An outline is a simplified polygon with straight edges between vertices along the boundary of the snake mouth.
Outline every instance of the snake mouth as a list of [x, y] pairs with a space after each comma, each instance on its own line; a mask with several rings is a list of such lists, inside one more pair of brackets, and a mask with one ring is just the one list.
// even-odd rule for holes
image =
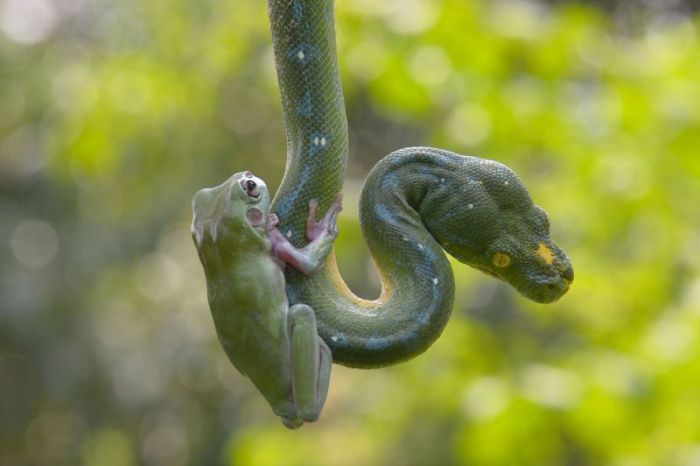
[[473, 265], [474, 268], [487, 275], [500, 280], [505, 281], [502, 277], [488, 269], [479, 265]]
[[573, 270], [570, 265], [560, 266], [553, 269], [551, 267], [547, 273], [536, 277], [531, 276], [523, 280], [510, 280], [483, 266], [475, 264], [470, 264], [471, 266], [487, 275], [510, 284], [516, 288], [521, 294], [529, 299], [539, 303], [551, 303], [556, 301], [568, 292], [574, 277]]
[[548, 272], [540, 280], [536, 280], [534, 293], [523, 293], [531, 299], [540, 303], [551, 303], [556, 301], [567, 293], [574, 279], [574, 270], [566, 257], [555, 259], [553, 264], [548, 267]]
[[541, 303], [551, 303], [556, 301], [567, 293], [573, 280], [573, 274], [566, 271], [560, 273], [556, 279], [545, 284], [540, 290], [540, 291], [529, 297], [535, 301]]
[[572, 281], [567, 280], [566, 278], [562, 278], [562, 279], [564, 283], [564, 293], [565, 293], [569, 290], [571, 282]]

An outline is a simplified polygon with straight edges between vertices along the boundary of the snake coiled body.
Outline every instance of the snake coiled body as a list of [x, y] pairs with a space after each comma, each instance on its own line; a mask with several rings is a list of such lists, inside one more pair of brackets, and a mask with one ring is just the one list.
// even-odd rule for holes
[[[332, 350], [334, 362], [353, 367], [379, 367], [406, 360], [426, 350], [441, 333], [449, 317], [454, 297], [454, 278], [443, 249], [461, 261], [508, 282], [525, 295], [540, 302], [554, 301], [565, 292], [574, 275], [566, 255], [551, 242], [545, 213], [534, 205], [521, 181], [510, 169], [496, 162], [430, 148], [406, 148], [386, 156], [373, 168], [363, 188], [360, 203], [361, 227], [382, 282], [382, 293], [378, 300], [365, 300], [354, 296], [340, 277], [333, 255], [321, 271], [308, 278], [290, 268], [286, 271], [287, 292], [290, 303], [305, 303], [315, 310], [319, 334]], [[280, 218], [279, 228], [295, 246], [303, 246], [307, 207], [310, 199], [319, 199], [321, 211], [329, 207], [342, 188], [348, 153], [347, 123], [337, 64], [332, 0], [269, 0], [268, 8], [286, 130], [287, 162], [284, 177], [271, 208]]]

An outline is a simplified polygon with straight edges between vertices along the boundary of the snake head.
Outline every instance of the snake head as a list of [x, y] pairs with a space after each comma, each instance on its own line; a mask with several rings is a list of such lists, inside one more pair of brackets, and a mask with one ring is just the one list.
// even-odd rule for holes
[[574, 277], [573, 268], [566, 254], [550, 238], [549, 221], [544, 210], [534, 204], [527, 190], [517, 175], [506, 166], [494, 161], [465, 157], [457, 169], [443, 175], [449, 182], [444, 189], [449, 189], [453, 194], [447, 195], [439, 190], [427, 197], [428, 202], [424, 204], [426, 215], [434, 217], [428, 224], [430, 231], [447, 252], [463, 262], [510, 284], [525, 297], [541, 303], [554, 302], [566, 293]]
[[216, 187], [203, 189], [196, 193], [193, 202], [192, 236], [201, 255], [207, 244], [222, 244], [226, 243], [237, 244], [252, 236], [264, 236], [266, 223], [270, 204], [270, 195], [265, 182], [248, 171], [234, 174], [224, 182]]
[[537, 302], [544, 303], [554, 302], [567, 292], [574, 277], [573, 268], [566, 254], [549, 238], [549, 223], [546, 213], [539, 207], [533, 204], [529, 209], [502, 212], [499, 230], [481, 253], [473, 265], [477, 268], [510, 284], [524, 296]]

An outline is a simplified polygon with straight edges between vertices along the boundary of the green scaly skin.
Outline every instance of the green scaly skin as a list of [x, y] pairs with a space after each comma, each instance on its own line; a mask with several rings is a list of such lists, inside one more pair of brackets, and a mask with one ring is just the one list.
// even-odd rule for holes
[[[332, 254], [323, 268], [313, 276], [305, 276], [290, 268], [285, 272], [289, 302], [307, 304], [315, 310], [319, 334], [332, 350], [334, 362], [353, 367], [380, 367], [408, 359], [426, 350], [441, 333], [449, 317], [454, 297], [454, 281], [444, 250], [461, 261], [513, 285], [522, 295], [539, 302], [553, 302], [566, 292], [573, 277], [572, 267], [564, 252], [551, 241], [545, 211], [534, 205], [524, 185], [510, 169], [496, 162], [430, 148], [405, 148], [387, 156], [371, 171], [361, 194], [360, 209], [362, 230], [384, 286], [381, 297], [373, 302], [354, 297], [340, 277]], [[286, 173], [271, 207], [281, 220], [279, 228], [297, 248], [305, 244], [304, 230], [308, 200], [319, 199], [321, 209], [328, 208], [342, 188], [348, 150], [347, 125], [335, 51], [333, 0], [269, 0], [268, 6], [285, 122], [288, 149]]]

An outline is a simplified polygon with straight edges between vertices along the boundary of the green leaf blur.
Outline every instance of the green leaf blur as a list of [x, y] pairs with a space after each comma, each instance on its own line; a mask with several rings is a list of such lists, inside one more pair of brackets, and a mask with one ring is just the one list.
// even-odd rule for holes
[[545, 306], [526, 301], [504, 285], [455, 262], [457, 293], [453, 316], [444, 334], [424, 356], [395, 367], [367, 372], [334, 366], [328, 402], [320, 422], [287, 432], [249, 382], [233, 369], [217, 342], [206, 301], [204, 281], [189, 234], [190, 201], [197, 188], [218, 184], [232, 172], [250, 169], [276, 187], [284, 171], [284, 134], [264, 1], [256, 0], [0, 0], [0, 465], [176, 465], [195, 464], [268, 465], [697, 465], [700, 458], [700, 16], [680, 1], [610, 2], [618, 5], [520, 0], [337, 0], [339, 58], [351, 129], [351, 158], [337, 252], [345, 278], [360, 295], [373, 298], [379, 292], [359, 230], [356, 204], [362, 179], [380, 157], [403, 146], [429, 145], [503, 161], [521, 175], [536, 202], [550, 213], [553, 239], [568, 251], [577, 273], [570, 292], [556, 304]]

